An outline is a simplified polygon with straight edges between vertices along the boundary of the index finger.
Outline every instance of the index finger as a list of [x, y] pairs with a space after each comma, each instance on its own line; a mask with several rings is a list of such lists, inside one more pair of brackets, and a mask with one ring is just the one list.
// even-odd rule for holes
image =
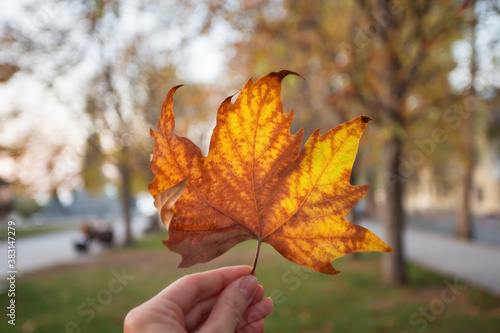
[[162, 302], [169, 300], [177, 304], [185, 314], [196, 304], [220, 292], [229, 284], [240, 277], [251, 274], [251, 266], [231, 266], [185, 276], [176, 281], [155, 296], [154, 299]]

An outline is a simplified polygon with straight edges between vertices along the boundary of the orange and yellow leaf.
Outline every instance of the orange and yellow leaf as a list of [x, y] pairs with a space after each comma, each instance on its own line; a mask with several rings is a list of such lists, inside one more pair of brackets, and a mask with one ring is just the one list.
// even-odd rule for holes
[[204, 157], [198, 147], [188, 139], [179, 137], [174, 132], [173, 96], [178, 86], [169, 91], [163, 105], [156, 132], [150, 131], [155, 143], [151, 167], [156, 178], [148, 187], [170, 236], [165, 242], [166, 247], [182, 255], [181, 268], [212, 260], [242, 241], [253, 239], [270, 244], [287, 259], [320, 272], [331, 274], [339, 273], [330, 265], [335, 258], [358, 251], [393, 251], [387, 245], [370, 231], [345, 220], [345, 216], [366, 193], [369, 186], [351, 186], [349, 180], [360, 138], [370, 118], [362, 116], [332, 129], [322, 136], [317, 130], [300, 150], [303, 130], [293, 135], [289, 133], [294, 111], [285, 114], [281, 100], [281, 80], [294, 72], [283, 71], [269, 74], [256, 82], [249, 80], [234, 103], [228, 97], [219, 107], [216, 126], [212, 135], [208, 156]]

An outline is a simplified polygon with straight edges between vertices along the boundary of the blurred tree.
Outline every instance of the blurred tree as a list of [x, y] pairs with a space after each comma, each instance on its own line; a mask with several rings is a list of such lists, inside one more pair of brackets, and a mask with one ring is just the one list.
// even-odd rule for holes
[[[90, 19], [89, 34], [94, 40], [101, 60], [100, 67], [87, 89], [86, 110], [94, 127], [88, 141], [86, 159], [90, 171], [106, 163], [114, 166], [118, 176], [117, 182], [120, 189], [120, 197], [126, 229], [126, 244], [132, 243], [130, 203], [134, 190], [145, 190], [152, 177], [149, 165], [149, 157], [152, 152], [152, 142], [149, 136], [149, 128], [156, 124], [166, 89], [178, 84], [176, 71], [168, 61], [171, 51], [164, 50], [161, 52], [153, 45], [154, 41], [140, 32], [132, 32], [128, 37], [125, 31], [120, 31], [123, 27], [120, 15], [124, 6], [116, 1], [91, 3], [87, 15]], [[202, 118], [207, 115], [202, 102], [207, 95], [199, 86], [195, 86], [196, 97], [182, 103], [185, 108], [180, 110], [180, 116], [190, 113], [193, 118]], [[105, 182], [98, 170], [96, 178], [86, 177], [86, 186], [102, 186]], [[170, 27], [176, 21], [164, 17], [156, 21], [158, 31]], [[121, 36], [125, 39], [117, 44], [115, 36]], [[184, 125], [190, 121], [185, 116]], [[157, 5], [151, 4], [150, 12]], [[178, 132], [183, 133], [182, 125]], [[160, 13], [165, 9], [158, 7]]]
[[30, 216], [35, 213], [39, 212], [42, 208], [34, 199], [28, 196], [19, 196], [15, 198], [14, 203], [14, 210], [21, 216], [25, 218], [29, 217]]
[[[476, 160], [474, 151], [475, 147], [474, 125], [476, 116], [469, 120], [464, 122], [463, 129], [460, 134], [457, 147], [462, 156], [462, 172], [459, 192], [460, 194], [457, 218], [456, 234], [460, 237], [467, 239], [473, 239], [473, 230], [471, 208], [471, 198], [473, 191], [472, 182], [473, 172], [473, 168]], [[474, 85], [478, 72], [478, 61], [476, 41], [477, 37], [477, 16], [475, 12], [475, 0], [471, 0], [467, 2], [469, 14], [472, 16], [468, 25], [468, 33], [470, 37], [471, 52], [469, 64], [470, 76], [470, 83], [464, 94], [468, 97], [477, 100], [477, 94]]]
[[[72, 110], [79, 127], [87, 138], [85, 148], [81, 148], [66, 142], [59, 142], [54, 147], [43, 138], [38, 138], [37, 124], [33, 125], [25, 141], [17, 140], [16, 145], [23, 148], [28, 140], [43, 144], [48, 167], [43, 177], [51, 187], [72, 186], [64, 176], [69, 169], [76, 176], [81, 175], [86, 186], [94, 192], [102, 190], [102, 186], [111, 181], [118, 184], [126, 229], [126, 243], [132, 242], [130, 222], [130, 200], [136, 190], [144, 191], [152, 177], [149, 166], [152, 143], [148, 129], [155, 126], [167, 89], [179, 83], [176, 67], [185, 63], [184, 54], [186, 49], [202, 30], [209, 29], [211, 23], [203, 15], [212, 15], [204, 4], [193, 1], [165, 5], [154, 1], [77, 1], [64, 4], [57, 0], [43, 2], [32, 0], [23, 7], [24, 20], [10, 20], [3, 22], [0, 57], [7, 60], [0, 68], [1, 80], [6, 82], [18, 69], [27, 79], [40, 81], [57, 97], [59, 102]], [[203, 131], [193, 131], [191, 125], [205, 121], [213, 102], [204, 100], [212, 89], [196, 85], [190, 87], [190, 95], [178, 94], [175, 99], [183, 105], [178, 112], [177, 132], [181, 135], [191, 134], [203, 138], [208, 127], [199, 126]], [[2, 150], [10, 156], [23, 152], [10, 146]], [[30, 149], [25, 155], [37, 156], [41, 150]], [[68, 97], [67, 91], [76, 86], [78, 91]], [[61, 164], [57, 157], [66, 152]], [[19, 177], [20, 181], [29, 182]]]
[[3, 83], [8, 81], [15, 73], [19, 71], [20, 68], [18, 66], [9, 64], [0, 64], [0, 83]]
[[[387, 242], [394, 248], [395, 252], [383, 258], [384, 270], [384, 280], [387, 284], [399, 285], [405, 282], [403, 231], [405, 219], [403, 204], [405, 180], [415, 172], [407, 170], [403, 162], [405, 155], [405, 144], [411, 140], [411, 125], [419, 118], [426, 118], [409, 103], [415, 98], [421, 103], [442, 107], [442, 103], [450, 92], [447, 81], [447, 75], [452, 67], [451, 58], [451, 43], [460, 37], [459, 30], [461, 23], [457, 15], [457, 1], [366, 1], [358, 0], [358, 5], [353, 14], [358, 26], [363, 28], [350, 36], [355, 48], [346, 49], [346, 57], [353, 59], [348, 65], [347, 71], [351, 74], [353, 86], [353, 96], [373, 110], [375, 117], [380, 118], [385, 129], [384, 168], [386, 206], [385, 229]], [[407, 158], [413, 170], [419, 163], [416, 151], [410, 151]]]
[[[471, 118], [466, 112], [463, 117], [466, 118], [455, 141], [457, 154], [461, 160], [459, 202], [457, 217], [456, 232], [457, 236], [467, 239], [473, 238], [474, 234], [471, 207], [471, 199], [475, 189], [473, 185], [473, 171], [480, 155], [478, 141], [483, 138], [489, 139], [492, 143], [496, 139], [488, 129], [494, 128], [498, 117], [498, 108], [496, 104], [498, 99], [498, 89], [495, 85], [492, 72], [499, 70], [498, 62], [500, 37], [500, 16], [499, 5], [498, 1], [482, 0], [471, 0], [464, 3], [462, 7], [464, 16], [469, 17], [462, 29], [464, 41], [468, 43], [470, 51], [466, 62], [469, 80], [467, 85], [462, 89], [461, 94], [466, 111], [474, 114]], [[485, 38], [484, 34], [485, 30], [489, 32], [487, 48], [481, 47], [480, 37]]]
[[[365, 134], [369, 141], [361, 144], [360, 161], [372, 165], [378, 157], [377, 148], [383, 148], [383, 176], [385, 183], [386, 219], [385, 217], [386, 240], [396, 251], [384, 257], [384, 279], [387, 284], [400, 285], [406, 280], [402, 237], [405, 215], [403, 207], [404, 185], [417, 171], [420, 156], [411, 153], [414, 124], [424, 125], [437, 114], [426, 114], [432, 105], [434, 112], [442, 113], [451, 93], [447, 77], [454, 64], [451, 54], [451, 44], [460, 37], [460, 29], [464, 19], [459, 13], [462, 3], [454, 1], [365, 1], [347, 2], [290, 0], [281, 2], [267, 1], [250, 1], [237, 10], [227, 8], [226, 18], [242, 33], [241, 41], [236, 44], [233, 63], [236, 68], [259, 73], [285, 68], [295, 70], [306, 77], [308, 81], [300, 83], [300, 89], [285, 90], [286, 98], [292, 93], [298, 96], [290, 102], [298, 108], [297, 115], [301, 123], [306, 123], [306, 132], [335, 118], [341, 122], [360, 114], [367, 114], [375, 118], [375, 125]], [[365, 167], [368, 174], [373, 174], [372, 167]], [[409, 160], [409, 168], [403, 164], [403, 160]], [[432, 135], [429, 127], [426, 136]], [[237, 15], [244, 12], [245, 18]]]

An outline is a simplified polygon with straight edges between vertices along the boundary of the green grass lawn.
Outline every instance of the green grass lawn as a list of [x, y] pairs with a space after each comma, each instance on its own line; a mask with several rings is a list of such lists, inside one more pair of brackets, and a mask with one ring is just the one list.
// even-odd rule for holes
[[[500, 332], [500, 300], [471, 287], [452, 293], [444, 280], [454, 282], [414, 266], [409, 267], [411, 284], [404, 288], [396, 289], [385, 287], [380, 283], [380, 257], [384, 254], [370, 253], [362, 254], [354, 259], [349, 256], [335, 261], [334, 267], [342, 271], [339, 275], [331, 276], [304, 269], [285, 260], [269, 246], [263, 246], [257, 269], [257, 277], [266, 290], [266, 294], [275, 298], [275, 311], [266, 321], [267, 332], [389, 332], [393, 333], [412, 332]], [[151, 297], [182, 275], [228, 265], [249, 264], [253, 261], [255, 242], [243, 243], [214, 261], [188, 269], [176, 269], [180, 257], [164, 248], [160, 241], [165, 235], [148, 237], [132, 248], [116, 250], [84, 263], [58, 267], [35, 274], [21, 276], [17, 282], [16, 297], [17, 324], [15, 330], [8, 324], [4, 313], [0, 325], [0, 332], [122, 332], [123, 318], [130, 309]], [[120, 284], [115, 277], [118, 272], [124, 273], [131, 278]], [[8, 300], [5, 291], [1, 296], [0, 307], [5, 311]], [[428, 310], [429, 306], [434, 309], [435, 315]]]

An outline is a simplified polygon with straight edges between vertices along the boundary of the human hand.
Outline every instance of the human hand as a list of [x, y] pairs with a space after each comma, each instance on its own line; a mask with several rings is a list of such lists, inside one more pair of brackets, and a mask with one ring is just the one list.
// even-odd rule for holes
[[152, 298], [141, 305], [131, 310], [126, 316], [124, 324], [124, 333], [170, 332], [181, 333], [179, 332], [255, 333], [264, 331], [263, 318], [267, 317], [273, 311], [273, 304], [271, 298], [263, 298], [264, 294], [263, 287], [259, 285], [256, 278], [250, 274], [252, 268], [248, 266], [233, 266], [185, 276], [176, 281]]

